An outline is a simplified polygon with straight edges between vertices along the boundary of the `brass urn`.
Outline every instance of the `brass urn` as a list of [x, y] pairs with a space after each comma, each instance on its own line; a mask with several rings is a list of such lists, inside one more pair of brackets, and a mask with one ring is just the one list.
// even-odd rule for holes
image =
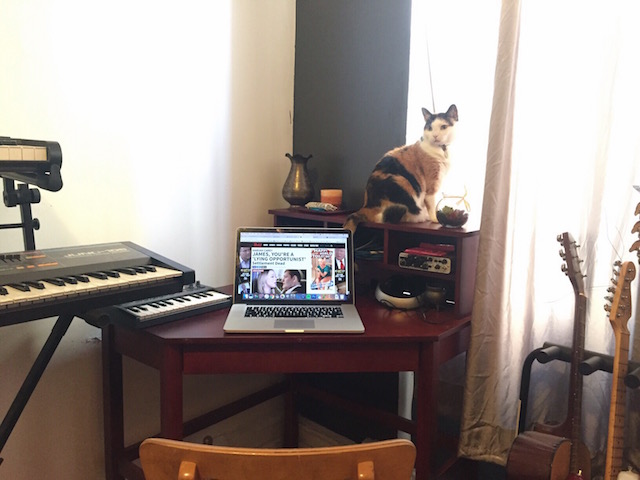
[[296, 154], [292, 155], [288, 153], [285, 155], [290, 159], [291, 165], [289, 173], [283, 187], [282, 192], [283, 198], [292, 206], [303, 206], [313, 198], [314, 190], [308, 174], [307, 165], [308, 160], [312, 158], [312, 154], [306, 157], [302, 155]]

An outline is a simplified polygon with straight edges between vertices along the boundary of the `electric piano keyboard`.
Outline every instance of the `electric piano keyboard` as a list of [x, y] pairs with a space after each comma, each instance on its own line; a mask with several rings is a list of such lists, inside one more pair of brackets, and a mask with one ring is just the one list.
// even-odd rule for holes
[[181, 292], [164, 295], [130, 302], [86, 313], [83, 318], [91, 324], [99, 326], [109, 323], [115, 323], [134, 328], [143, 328], [166, 323], [230, 306], [232, 302], [231, 295], [219, 292], [212, 288], [197, 283], [185, 286]]
[[0, 327], [17, 323], [64, 314], [79, 315], [88, 310], [181, 291], [183, 286], [195, 282], [195, 271], [158, 255], [130, 242], [103, 244], [0, 254]]

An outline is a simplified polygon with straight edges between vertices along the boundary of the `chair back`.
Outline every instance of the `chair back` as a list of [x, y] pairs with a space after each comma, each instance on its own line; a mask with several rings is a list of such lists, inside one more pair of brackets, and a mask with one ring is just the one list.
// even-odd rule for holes
[[415, 445], [408, 440], [398, 439], [351, 445], [315, 448], [259, 449], [214, 446], [157, 438], [149, 438], [142, 442], [139, 450], [141, 463], [146, 480], [283, 480], [411, 480], [416, 454]]

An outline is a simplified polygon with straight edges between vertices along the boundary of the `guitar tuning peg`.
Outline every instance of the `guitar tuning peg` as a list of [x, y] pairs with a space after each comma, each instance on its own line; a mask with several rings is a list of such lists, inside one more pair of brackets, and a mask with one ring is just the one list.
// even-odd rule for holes
[[604, 299], [609, 302], [612, 303], [614, 299], [614, 297], [612, 296], [605, 296]]
[[640, 221], [637, 221], [632, 228], [631, 233], [635, 233], [640, 232]]
[[617, 285], [618, 283], [616, 278], [611, 278], [611, 282], [613, 285]]
[[561, 249], [559, 252], [559, 255], [563, 260], [566, 259], [566, 255], [565, 251]]
[[[556, 240], [560, 243], [562, 243], [562, 235], [560, 234], [558, 234], [556, 238]], [[639, 205], [640, 207], [640, 204]]]
[[634, 214], [636, 215], [640, 215], [640, 203], [638, 203], [636, 207], [635, 212]]
[[616, 260], [613, 265], [618, 267], [622, 265], [622, 262], [620, 260]]
[[617, 289], [611, 286], [607, 288], [607, 292], [611, 293], [615, 293], [616, 290]]
[[611, 306], [607, 304], [604, 305], [604, 310], [610, 313], [611, 311]]
[[568, 268], [566, 264], [562, 264], [561, 267], [561, 271], [565, 273], [566, 275], [568, 272]]
[[577, 248], [580, 248], [581, 244], [580, 246], [577, 242], [574, 242], [574, 244], [577, 250]]

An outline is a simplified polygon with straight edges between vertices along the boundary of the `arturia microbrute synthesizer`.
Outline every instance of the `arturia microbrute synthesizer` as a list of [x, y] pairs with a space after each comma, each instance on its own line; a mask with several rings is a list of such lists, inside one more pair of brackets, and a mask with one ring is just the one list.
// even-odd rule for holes
[[113, 306], [90, 311], [83, 315], [84, 320], [95, 326], [100, 326], [110, 323], [122, 325], [132, 328], [145, 328], [170, 322], [223, 308], [229, 307], [232, 302], [232, 297], [211, 287], [198, 283], [186, 285], [181, 292], [174, 293], [137, 300]]

